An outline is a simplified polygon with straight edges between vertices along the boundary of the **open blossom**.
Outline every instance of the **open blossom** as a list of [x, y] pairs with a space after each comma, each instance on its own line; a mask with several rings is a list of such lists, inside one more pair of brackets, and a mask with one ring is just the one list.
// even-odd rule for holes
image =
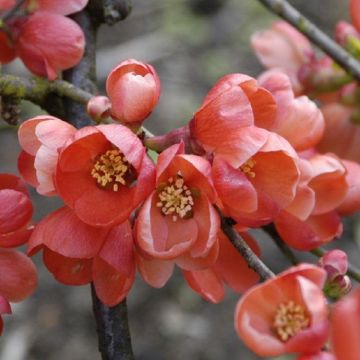
[[358, 360], [360, 352], [360, 289], [356, 289], [334, 305], [331, 318], [331, 340], [332, 348], [337, 360]]
[[[298, 166], [298, 157], [295, 151], [285, 139], [274, 133], [269, 133], [268, 141], [254, 154], [250, 157], [244, 157], [242, 162], [237, 167], [218, 156], [214, 157], [212, 173], [214, 180], [214, 184], [220, 199], [220, 206], [225, 213], [233, 218], [240, 224], [247, 226], [258, 226], [271, 222], [276, 214], [282, 209], [289, 205], [294, 199], [298, 182], [300, 177], [300, 172]], [[233, 153], [233, 157], [240, 159], [242, 154]]]
[[358, 150], [360, 146], [360, 127], [351, 121], [351, 118], [355, 108], [349, 106], [345, 106], [338, 103], [331, 103], [322, 107], [322, 113], [323, 113], [326, 125], [324, 135], [317, 148], [320, 152], [333, 152], [342, 158], [355, 161], [360, 162], [360, 156]]
[[21, 124], [18, 133], [19, 143], [23, 150], [20, 155], [18, 161], [19, 172], [26, 181], [37, 189], [38, 193], [45, 195], [52, 195], [56, 194], [55, 185], [53, 179], [57, 163], [59, 151], [74, 134], [76, 130], [73, 126], [57, 118], [47, 115], [42, 115], [28, 120]]
[[[205, 98], [201, 106], [195, 114], [189, 125], [191, 136], [197, 147], [209, 155], [220, 155], [229, 161], [241, 162], [245, 156], [250, 157], [264, 145], [268, 137], [268, 132], [261, 128], [270, 128], [276, 119], [276, 105], [275, 100], [269, 91], [259, 86], [256, 80], [244, 74], [229, 74], [220, 79], [210, 91]], [[242, 154], [242, 158], [238, 159], [235, 154]]]
[[326, 299], [321, 291], [326, 278], [325, 270], [309, 264], [301, 264], [282, 273], [260, 285], [255, 286], [243, 296], [237, 304], [235, 316], [235, 327], [239, 336], [250, 349], [260, 356], [277, 356], [287, 353], [310, 354], [319, 351], [327, 340], [328, 332], [328, 312]]
[[172, 273], [175, 263], [184, 270], [196, 270], [203, 269], [213, 264], [217, 258], [219, 247], [217, 236], [219, 228], [219, 217], [213, 206], [215, 195], [211, 178], [211, 167], [207, 160], [198, 156], [184, 154], [184, 144], [177, 144], [172, 146], [159, 155], [157, 164], [156, 183], [156, 188], [146, 200], [138, 215], [135, 227], [137, 246], [139, 250], [138, 265], [143, 278], [154, 287], [160, 287], [164, 285]]
[[278, 70], [273, 70], [263, 73], [258, 80], [260, 85], [269, 90], [276, 99], [277, 109], [277, 118], [270, 130], [275, 132], [287, 139], [294, 148], [298, 151], [306, 150], [315, 146], [320, 141], [323, 134], [325, 125], [323, 116], [320, 110], [315, 103], [306, 96], [295, 97], [293, 91], [290, 79], [286, 74]]
[[123, 300], [133, 284], [135, 273], [135, 264], [133, 250], [133, 240], [131, 227], [128, 220], [118, 225], [111, 227], [96, 227], [83, 223], [69, 207], [63, 207], [52, 213], [40, 221], [37, 225], [29, 241], [28, 251], [31, 255], [42, 248], [44, 264], [59, 282], [70, 285], [81, 285], [93, 282], [98, 297], [109, 306], [113, 306]]
[[[259, 276], [254, 270], [250, 269], [247, 263], [244, 259], [221, 230], [218, 234], [219, 244], [219, 252], [217, 260], [211, 267], [200, 270], [189, 271], [183, 270], [184, 277], [191, 288], [208, 301], [215, 303], [222, 301], [225, 295], [225, 285], [227, 285], [234, 291], [238, 293], [243, 293], [249, 289], [259, 281]], [[241, 233], [241, 235], [254, 252], [259, 255], [260, 251], [254, 239], [247, 233]]]
[[310, 43], [305, 36], [285, 21], [276, 21], [270, 29], [253, 34], [251, 41], [252, 46], [261, 62], [266, 68], [271, 69], [275, 68], [283, 71], [290, 77], [295, 93], [299, 93], [303, 90], [298, 79], [298, 72], [302, 65], [306, 64], [314, 58], [314, 51]]
[[33, 207], [24, 183], [17, 176], [9, 174], [0, 174], [0, 243], [0, 247], [14, 247], [22, 244], [26, 242], [31, 234], [33, 227], [31, 224], [31, 220], [33, 212]]
[[59, 195], [81, 220], [88, 224], [95, 226], [111, 226], [124, 222], [137, 207], [141, 204], [154, 188], [155, 170], [152, 161], [147, 157], [145, 149], [138, 137], [129, 129], [121, 125], [112, 124], [110, 125], [101, 125], [94, 127], [86, 127], [76, 132], [74, 139], [67, 144], [61, 152], [58, 159], [55, 177], [56, 188]]
[[348, 185], [346, 179], [346, 172], [345, 168], [341, 162], [336, 156], [329, 154], [317, 154], [307, 160], [302, 159], [304, 166], [307, 161], [307, 167], [303, 166], [308, 172], [306, 181], [302, 184], [301, 193], [299, 198], [295, 197], [296, 204], [290, 204], [290, 207], [281, 211], [275, 218], [275, 225], [278, 232], [284, 241], [289, 245], [299, 250], [311, 250], [328, 242], [341, 235], [342, 231], [342, 225], [341, 220], [336, 210], [339, 205], [344, 201], [348, 190]]
[[19, 302], [31, 295], [37, 285], [37, 274], [35, 266], [29, 258], [23, 254], [14, 250], [0, 248], [0, 270], [1, 274], [0, 285], [0, 336], [3, 329], [3, 322], [1, 316], [3, 314], [11, 314], [11, 308], [9, 302]]
[[[7, 25], [12, 36], [10, 37], [4, 32], [0, 31], [0, 49], [4, 50], [0, 53], [0, 63], [6, 63], [19, 56], [30, 71], [37, 75], [45, 77], [52, 80], [58, 76], [58, 72], [72, 67], [78, 63], [83, 56], [85, 45], [85, 41], [83, 33], [80, 27], [72, 20], [63, 16], [79, 11], [87, 4], [87, 0], [69, 1], [65, 4], [55, 0], [43, 0], [41, 1], [30, 1], [27, 9], [30, 13], [26, 16], [12, 18], [8, 21]], [[8, 9], [14, 5], [10, 3], [2, 10]]]
[[133, 59], [129, 59], [120, 63], [110, 73], [107, 79], [106, 86], [107, 93], [111, 102], [111, 113], [114, 119], [124, 123], [140, 125], [143, 120], [149, 115], [157, 104], [160, 94], [160, 80], [154, 68], [150, 65]]

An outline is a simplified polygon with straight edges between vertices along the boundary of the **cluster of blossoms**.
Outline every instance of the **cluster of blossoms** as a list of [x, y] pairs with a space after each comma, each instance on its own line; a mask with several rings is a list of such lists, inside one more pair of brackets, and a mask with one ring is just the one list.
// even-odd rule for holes
[[2, 314], [11, 314], [11, 309], [10, 302], [18, 302], [23, 300], [33, 292], [37, 284], [37, 274], [35, 266], [29, 258], [22, 253], [13, 249], [27, 242], [34, 228], [31, 223], [33, 208], [27, 191], [25, 185], [21, 179], [14, 175], [8, 174], [0, 174], [0, 201], [1, 205], [0, 214], [0, 268], [1, 272], [0, 287], [0, 336], [3, 328]]
[[60, 71], [70, 68], [77, 64], [83, 56], [85, 45], [85, 39], [81, 28], [72, 20], [66, 16], [77, 12], [83, 9], [89, 0], [71, 0], [67, 1], [49, 0], [26, 0], [23, 5], [16, 14], [7, 18], [7, 14], [14, 8], [16, 0], [0, 0], [0, 16], [6, 18], [0, 22], [0, 64], [6, 64], [19, 57], [30, 71], [36, 75], [46, 77], [51, 80], [56, 79]]
[[[239, 335], [252, 350], [261, 356], [274, 356], [289, 352], [299, 354], [300, 359], [335, 359], [330, 352], [320, 352], [329, 337], [330, 324], [328, 306], [323, 290], [331, 297], [338, 298], [348, 292], [351, 286], [347, 272], [347, 258], [343, 252], [337, 250], [326, 255], [319, 265], [303, 264], [290, 269], [260, 285], [255, 285], [259, 279], [221, 230], [221, 218], [230, 217], [236, 224], [236, 230], [258, 256], [260, 249], [247, 230], [273, 224], [286, 244], [299, 250], [311, 250], [338, 237], [342, 230], [340, 215], [353, 213], [360, 208], [360, 169], [357, 163], [343, 160], [331, 153], [321, 153], [316, 147], [324, 134], [324, 118], [319, 108], [306, 96], [298, 96], [294, 93], [290, 77], [279, 70], [268, 71], [256, 79], [243, 74], [229, 74], [220, 79], [210, 91], [188, 124], [163, 136], [150, 137], [135, 133], [157, 103], [160, 93], [160, 80], [151, 65], [128, 59], [119, 65], [108, 75], [106, 96], [95, 97], [89, 101], [88, 111], [98, 123], [111, 116], [115, 122], [77, 129], [68, 123], [49, 115], [35, 117], [21, 124], [18, 134], [22, 150], [18, 163], [21, 176], [42, 195], [60, 197], [66, 205], [47, 216], [36, 225], [28, 243], [28, 255], [42, 251], [45, 265], [58, 281], [71, 285], [93, 283], [97, 295], [107, 306], [114, 306], [123, 300], [131, 289], [137, 268], [145, 282], [156, 288], [164, 286], [172, 275], [175, 264], [180, 268], [188, 285], [208, 301], [218, 303], [224, 298], [226, 286], [243, 295], [238, 304], [235, 315], [235, 326]], [[331, 340], [338, 360], [346, 359], [337, 353], [338, 332], [334, 330]], [[348, 310], [345, 302], [334, 310], [334, 324], [338, 315]], [[156, 163], [148, 156], [147, 147], [159, 153]]]
[[[42, 251], [44, 264], [57, 280], [69, 286], [93, 283], [97, 296], [105, 305], [114, 306], [126, 297], [134, 282], [137, 269], [146, 283], [156, 288], [164, 287], [177, 264], [189, 286], [209, 302], [218, 303], [224, 298], [226, 286], [242, 295], [235, 312], [235, 329], [247, 346], [260, 356], [273, 356], [289, 353], [298, 354], [298, 360], [357, 360], [360, 294], [358, 289], [334, 305], [331, 317], [326, 296], [337, 299], [349, 292], [351, 284], [347, 274], [347, 256], [340, 249], [327, 253], [318, 265], [300, 264], [256, 286], [259, 278], [221, 230], [221, 222], [231, 218], [239, 235], [259, 257], [260, 249], [248, 230], [271, 225], [289, 247], [303, 251], [313, 250], [339, 237], [342, 232], [341, 217], [360, 210], [360, 159], [355, 151], [359, 137], [349, 121], [358, 119], [358, 86], [328, 58], [317, 59], [308, 41], [289, 25], [279, 22], [270, 30], [253, 35], [253, 45], [261, 60], [269, 69], [256, 79], [241, 73], [230, 74], [219, 79], [187, 125], [162, 136], [147, 137], [141, 130], [141, 125], [157, 104], [160, 94], [160, 79], [152, 66], [132, 59], [122, 62], [109, 74], [106, 85], [107, 96], [96, 96], [89, 101], [87, 110], [98, 125], [77, 129], [67, 122], [49, 115], [38, 116], [22, 123], [17, 134], [22, 148], [18, 161], [19, 171], [24, 180], [44, 196], [59, 196], [65, 204], [35, 225], [31, 225], [32, 206], [22, 181], [13, 175], [0, 175], [0, 224], [0, 264], [5, 274], [0, 283], [0, 314], [10, 312], [9, 301], [20, 301], [32, 292], [36, 284], [36, 272], [31, 261], [20, 253], [6, 248], [27, 244], [29, 256]], [[81, 29], [71, 20], [64, 16], [82, 9], [88, 1], [74, 0], [60, 6], [57, 0], [24, 1], [21, 12], [0, 25], [0, 62], [6, 63], [18, 55], [33, 73], [55, 79], [58, 72], [74, 65], [83, 55], [84, 41]], [[359, 0], [352, 0], [353, 25], [341, 23], [337, 29], [337, 40], [351, 50], [360, 42]], [[0, 11], [5, 12], [14, 6], [14, 0], [0, 2]], [[160, 153], [155, 161], [148, 156], [148, 148]], [[316, 95], [323, 105], [320, 110], [311, 98]], [[54, 39], [64, 39], [53, 48]], [[115, 122], [105, 124], [110, 116]], [[64, 28], [69, 37], [63, 38]], [[329, 339], [330, 349], [325, 346]]]

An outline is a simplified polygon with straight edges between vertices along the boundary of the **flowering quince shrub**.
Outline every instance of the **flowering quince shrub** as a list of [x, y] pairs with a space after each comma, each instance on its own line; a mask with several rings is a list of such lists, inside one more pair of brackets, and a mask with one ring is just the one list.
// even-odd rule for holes
[[[12, 248], [26, 244], [28, 256], [42, 254], [44, 264], [58, 282], [78, 286], [91, 283], [98, 299], [104, 306], [114, 307], [123, 302], [134, 284], [137, 270], [145, 282], [155, 288], [165, 287], [177, 266], [191, 289], [210, 303], [220, 303], [229, 288], [240, 295], [234, 314], [235, 330], [244, 343], [257, 355], [265, 357], [292, 354], [299, 360], [359, 360], [360, 320], [360, 289], [352, 289], [350, 275], [359, 281], [360, 275], [348, 262], [347, 254], [338, 248], [324, 252], [318, 248], [339, 238], [343, 232], [342, 216], [354, 214], [360, 209], [360, 171], [356, 120], [359, 114], [357, 99], [358, 85], [329, 58], [318, 58], [308, 40], [286, 22], [278, 22], [270, 29], [253, 35], [252, 44], [261, 61], [268, 69], [256, 78], [240, 73], [227, 74], [220, 78], [210, 90], [187, 124], [162, 136], [150, 136], [142, 124], [158, 103], [161, 86], [156, 70], [149, 64], [133, 59], [120, 62], [109, 74], [106, 83], [107, 95], [87, 96], [87, 112], [96, 124], [77, 129], [70, 121], [49, 115], [36, 116], [21, 123], [17, 132], [21, 150], [18, 159], [18, 169], [23, 181], [11, 174], [0, 174], [0, 268], [3, 274], [0, 281], [0, 315], [12, 312], [9, 302], [22, 300], [34, 290], [37, 280], [35, 268], [30, 259]], [[14, 17], [5, 16], [16, 1], [0, 1], [0, 11], [5, 20], [0, 24], [0, 62], [6, 63], [19, 56], [32, 72], [52, 80], [63, 70], [73, 66], [81, 59], [85, 47], [82, 29], [66, 16], [81, 10], [88, 1], [74, 0], [62, 3], [50, 0], [23, 1]], [[259, 260], [263, 256], [252, 229], [265, 229], [295, 265], [275, 275]], [[350, 51], [360, 44], [360, 0], [351, 0], [352, 24], [339, 23], [335, 39]], [[36, 225], [31, 222], [33, 209], [23, 180], [43, 196], [58, 196], [64, 205], [43, 218]], [[318, 264], [298, 263], [291, 249], [321, 254]], [[150, 158], [150, 150], [159, 154]], [[0, 333], [4, 326], [0, 317]]]

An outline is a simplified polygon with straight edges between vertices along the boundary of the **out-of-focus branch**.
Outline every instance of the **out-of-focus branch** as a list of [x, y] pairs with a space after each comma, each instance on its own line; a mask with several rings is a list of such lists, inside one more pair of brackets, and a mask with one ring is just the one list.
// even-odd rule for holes
[[360, 63], [340, 46], [304, 16], [301, 13], [285, 0], [258, 0], [273, 13], [283, 18], [295, 27], [307, 37], [311, 41], [315, 44], [334, 60], [337, 63], [357, 80], [360, 81]]
[[0, 23], [4, 23], [16, 14], [16, 13], [25, 2], [25, 0], [17, 0], [17, 1], [13, 7], [11, 8], [0, 17]]
[[226, 236], [227, 236], [233, 245], [239, 252], [245, 260], [250, 268], [254, 270], [258, 274], [262, 280], [265, 280], [275, 276], [275, 274], [262, 262], [238, 233], [233, 227], [234, 223], [232, 219], [221, 216], [221, 227]]

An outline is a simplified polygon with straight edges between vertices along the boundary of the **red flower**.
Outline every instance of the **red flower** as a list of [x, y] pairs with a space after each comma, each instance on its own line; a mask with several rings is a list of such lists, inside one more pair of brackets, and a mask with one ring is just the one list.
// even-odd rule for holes
[[201, 107], [195, 114], [190, 123], [191, 136], [195, 141], [206, 153], [220, 155], [230, 163], [237, 162], [242, 162], [234, 154], [242, 153], [244, 157], [250, 157], [260, 149], [265, 143], [268, 137], [268, 133], [263, 129], [255, 127], [255, 125], [267, 128], [271, 127], [276, 119], [276, 105], [275, 100], [269, 91], [258, 86], [256, 80], [246, 75], [240, 74], [230, 74], [220, 79], [210, 91], [207, 95]]
[[328, 352], [324, 352], [322, 351], [314, 354], [308, 355], [303, 355], [296, 359], [299, 360], [337, 360], [334, 355]]
[[87, 224], [95, 226], [111, 226], [124, 222], [129, 216], [144, 200], [154, 188], [155, 173], [153, 164], [147, 156], [146, 151], [138, 137], [127, 128], [121, 125], [102, 125], [95, 127], [88, 127], [78, 130], [73, 141], [64, 148], [59, 157], [55, 178], [56, 188], [59, 195], [69, 207], [73, 209], [77, 216]]
[[358, 0], [351, 0], [350, 3], [350, 13], [352, 20], [353, 25], [354, 25], [359, 32], [360, 32], [360, 1]]
[[[41, 0], [38, 2], [30, 2], [28, 8], [30, 12], [37, 10], [29, 15], [22, 17], [16, 17], [9, 20], [7, 24], [12, 36], [11, 38], [3, 32], [0, 33], [0, 48], [2, 51], [0, 57], [1, 63], [6, 63], [19, 56], [27, 67], [36, 75], [47, 77], [51, 80], [55, 79], [60, 71], [70, 68], [77, 64], [83, 56], [85, 45], [85, 41], [83, 33], [80, 27], [72, 20], [64, 16], [80, 10], [86, 5], [87, 0], [78, 0], [68, 1], [64, 4], [59, 5], [59, 1], [49, 0]], [[13, 4], [7, 3], [7, 9]]]
[[236, 152], [232, 154], [233, 158], [242, 159], [239, 165], [235, 166], [219, 157], [216, 156], [213, 163], [213, 172], [214, 183], [221, 202], [221, 207], [225, 213], [234, 218], [237, 222], [246, 226], [257, 226], [271, 222], [275, 215], [283, 208], [289, 205], [294, 199], [300, 174], [297, 155], [288, 142], [275, 133], [269, 133], [268, 141], [255, 153], [249, 158], [246, 153]]
[[[1, 274], [0, 287], [0, 314], [10, 314], [11, 310], [9, 302], [18, 302], [23, 300], [29, 296], [33, 292], [37, 285], [37, 274], [35, 266], [30, 259], [21, 253], [10, 249], [0, 249], [0, 268]], [[0, 315], [0, 335], [3, 328], [3, 322]]]
[[43, 195], [55, 195], [56, 191], [53, 179], [58, 159], [58, 152], [72, 137], [76, 130], [73, 126], [57, 118], [47, 115], [42, 115], [28, 120], [21, 124], [18, 133], [19, 142], [24, 151], [19, 155], [18, 164], [19, 171], [25, 180], [33, 186], [35, 186], [38, 192]]
[[210, 164], [203, 158], [193, 155], [184, 155], [184, 147], [182, 143], [170, 147], [159, 155], [157, 166], [156, 189], [147, 199], [139, 213], [136, 223], [136, 239], [137, 245], [142, 254], [138, 259], [140, 271], [147, 282], [156, 287], [161, 287], [171, 275], [175, 263], [183, 269], [188, 270], [194, 270], [203, 269], [214, 263], [217, 257], [218, 251], [217, 233], [219, 229], [219, 220], [217, 212], [212, 205], [215, 199], [215, 195], [211, 179], [211, 171]]
[[241, 298], [237, 305], [235, 316], [235, 325], [238, 335], [252, 351], [261, 356], [276, 356], [286, 353], [310, 354], [320, 350], [326, 341], [328, 334], [328, 313], [326, 300], [322, 292], [322, 288], [326, 278], [325, 271], [315, 266], [308, 264], [302, 264], [286, 271], [260, 285], [255, 286]]
[[[223, 300], [225, 293], [225, 285], [228, 285], [234, 292], [243, 293], [249, 289], [258, 282], [259, 276], [253, 270], [249, 268], [248, 264], [231, 243], [229, 239], [220, 230], [218, 234], [219, 244], [219, 255], [214, 265], [208, 268], [201, 270], [190, 271], [182, 270], [187, 282], [191, 288], [207, 300], [214, 303], [218, 303]], [[256, 243], [250, 235], [245, 232], [240, 234], [256, 254], [259, 255], [260, 251]]]
[[24, 184], [17, 176], [9, 174], [0, 174], [0, 243], [0, 247], [14, 247], [25, 243], [28, 239], [33, 229], [31, 222], [33, 211], [32, 204]]
[[360, 352], [360, 343], [359, 339], [360, 335], [360, 289], [357, 289], [336, 303], [333, 309], [332, 315], [331, 332], [332, 349], [335, 355], [337, 360], [358, 360]]
[[43, 257], [45, 265], [58, 281], [70, 285], [82, 285], [93, 281], [98, 297], [109, 306], [114, 306], [125, 298], [133, 283], [135, 274], [135, 265], [133, 251], [133, 242], [131, 226], [127, 220], [121, 224], [113, 227], [94, 227], [80, 221], [71, 209], [63, 207], [42, 219], [35, 229], [29, 241], [28, 253], [32, 255], [40, 248], [44, 248]]
[[[340, 217], [335, 210], [344, 200], [348, 190], [348, 186], [345, 176], [346, 172], [344, 167], [338, 158], [330, 154], [324, 155], [315, 155], [308, 160], [309, 172], [302, 184], [300, 196], [294, 200], [298, 204], [292, 204], [278, 214], [275, 219], [275, 225], [277, 230], [284, 241], [289, 245], [300, 250], [310, 250], [330, 241], [342, 234], [342, 225]], [[311, 203], [311, 191], [315, 197], [315, 201], [312, 211], [308, 212], [309, 206]], [[306, 189], [310, 192], [306, 195]], [[302, 160], [303, 165], [306, 160]]]
[[106, 86], [107, 92], [112, 104], [111, 112], [114, 119], [124, 123], [129, 123], [139, 125], [152, 111], [159, 99], [160, 93], [160, 80], [154, 68], [150, 65], [133, 59], [130, 59], [122, 62], [111, 71], [107, 79]]

